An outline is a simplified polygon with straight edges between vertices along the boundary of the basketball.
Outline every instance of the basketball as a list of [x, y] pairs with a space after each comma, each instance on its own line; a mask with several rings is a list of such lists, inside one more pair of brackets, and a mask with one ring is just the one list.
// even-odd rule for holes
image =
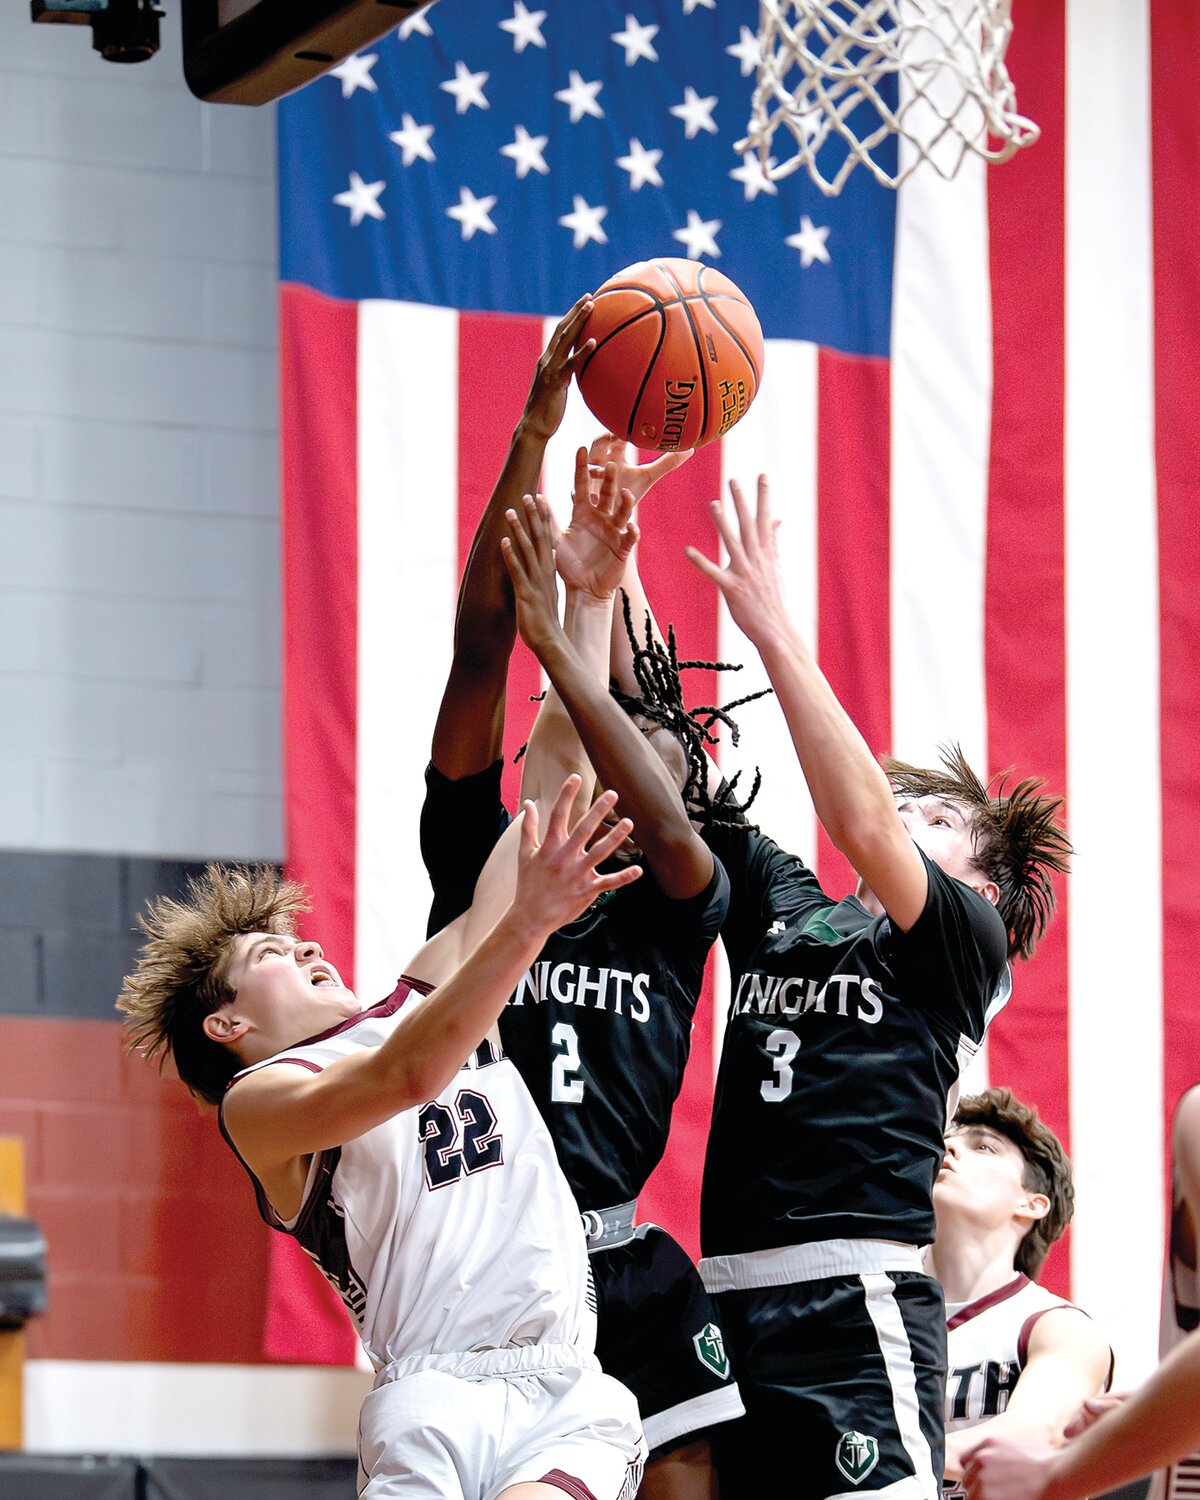
[[663, 258], [637, 263], [612, 276], [594, 293], [594, 306], [579, 336], [580, 344], [593, 337], [597, 347], [578, 371], [578, 384], [588, 408], [611, 432], [645, 449], [664, 451], [700, 447], [729, 431], [748, 409], [760, 386], [764, 354], [762, 331], [752, 305], [734, 282], [707, 264], [681, 258]]

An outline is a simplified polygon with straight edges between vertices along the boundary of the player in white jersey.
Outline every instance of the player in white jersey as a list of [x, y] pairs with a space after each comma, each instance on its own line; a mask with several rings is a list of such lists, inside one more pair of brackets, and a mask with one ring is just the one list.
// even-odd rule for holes
[[540, 830], [534, 804], [495, 849], [469, 911], [418, 951], [393, 997], [365, 1011], [316, 943], [298, 940], [293, 927], [306, 893], [272, 871], [210, 868], [185, 901], [158, 900], [142, 923], [148, 939], [118, 1003], [127, 1016], [131, 1044], [149, 1055], [172, 1056], [187, 1087], [222, 1109], [222, 1129], [253, 1177], [262, 1215], [315, 1255], [357, 1319], [378, 1376], [360, 1421], [360, 1493], [368, 1500], [530, 1500], [545, 1496], [622, 1500], [636, 1491], [644, 1450], [635, 1402], [623, 1387], [598, 1371], [584, 1236], [572, 1198], [536, 1108], [514, 1068], [500, 1053], [494, 1025], [505, 1002], [550, 932], [641, 872], [635, 867], [596, 873], [632, 829], [629, 820], [601, 828], [615, 798], [608, 793], [569, 828], [581, 777], [568, 776]]
[[1078, 1307], [1039, 1286], [1036, 1279], [1051, 1245], [1063, 1234], [1073, 1214], [1074, 1197], [1071, 1167], [1059, 1141], [1031, 1109], [1003, 1088], [993, 1088], [961, 1100], [946, 1136], [945, 1159], [932, 1191], [938, 1235], [928, 1257], [929, 1270], [941, 1280], [946, 1298], [948, 1365], [945, 1404], [946, 1452], [944, 1494], [961, 1494], [962, 1456], [988, 1432], [1057, 1445], [1082, 1401], [1109, 1386], [1113, 1354], [1099, 1330]]
[[1200, 1087], [1185, 1093], [1176, 1111], [1173, 1140], [1174, 1198], [1168, 1268], [1169, 1288], [1163, 1334], [1164, 1358], [1152, 1376], [1126, 1399], [1103, 1398], [1087, 1402], [1068, 1432], [1069, 1441], [1058, 1451], [1037, 1450], [1000, 1439], [988, 1439], [966, 1457], [966, 1491], [971, 1500], [1083, 1500], [1158, 1470], [1151, 1490], [1156, 1500], [1200, 1494], [1198, 1456], [1200, 1449], [1200, 1288], [1197, 1284], [1197, 1237], [1200, 1230]]

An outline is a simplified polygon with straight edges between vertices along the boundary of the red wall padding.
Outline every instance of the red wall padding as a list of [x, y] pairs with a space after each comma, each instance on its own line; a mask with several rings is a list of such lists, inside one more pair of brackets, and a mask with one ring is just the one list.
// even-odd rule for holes
[[213, 1109], [200, 1111], [176, 1078], [158, 1079], [156, 1068], [123, 1053], [118, 1022], [0, 1017], [0, 1133], [23, 1139], [28, 1211], [46, 1233], [49, 1249], [49, 1310], [28, 1326], [29, 1358], [259, 1363], [265, 1300], [267, 1230], [257, 1215], [248, 1178], [219, 1136]]

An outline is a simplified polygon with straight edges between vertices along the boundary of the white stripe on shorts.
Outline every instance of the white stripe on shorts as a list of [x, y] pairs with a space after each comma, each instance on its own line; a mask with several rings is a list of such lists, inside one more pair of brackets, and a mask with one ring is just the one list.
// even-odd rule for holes
[[941, 1492], [940, 1476], [935, 1475], [931, 1450], [920, 1425], [920, 1406], [911, 1346], [899, 1305], [894, 1297], [895, 1283], [887, 1274], [864, 1274], [860, 1278], [865, 1294], [865, 1306], [876, 1331], [892, 1394], [893, 1406], [898, 1433], [915, 1471], [917, 1486], [911, 1493], [937, 1500]]
[[643, 1429], [648, 1448], [652, 1451], [678, 1439], [707, 1430], [711, 1426], [741, 1417], [745, 1410], [738, 1387], [734, 1383], [688, 1399], [662, 1411], [643, 1418]]

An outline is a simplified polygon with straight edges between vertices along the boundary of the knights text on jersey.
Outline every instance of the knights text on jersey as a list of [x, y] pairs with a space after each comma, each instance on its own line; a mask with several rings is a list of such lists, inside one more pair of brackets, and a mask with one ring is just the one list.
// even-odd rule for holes
[[754, 834], [740, 865], [732, 852], [731, 883], [752, 882], [739, 896], [741, 943], [753, 915], [761, 940], [748, 958], [731, 950], [733, 984], [703, 1183], [701, 1237], [706, 1258], [837, 1238], [881, 1238], [920, 1246], [933, 1239], [932, 1184], [942, 1157], [950, 1094], [1009, 990], [1004, 924], [993, 906], [925, 858], [929, 893], [921, 916], [906, 934], [867, 912], [855, 897], [832, 903], [807, 867], [760, 835]]
[[[436, 1099], [397, 1114], [358, 1138], [313, 1157], [301, 1207], [294, 1220], [281, 1220], [254, 1179], [261, 1214], [271, 1226], [293, 1235], [336, 1287], [356, 1320], [366, 1351], [378, 1370], [399, 1360], [545, 1344], [570, 1347], [574, 1363], [594, 1369], [595, 1313], [582, 1226], [538, 1109], [512, 1063], [485, 1041]], [[289, 1049], [237, 1075], [231, 1086], [257, 1068], [290, 1064], [318, 1072], [339, 1058], [380, 1045], [394, 1028], [411, 989], [401, 984], [393, 996], [317, 1038]]]
[[635, 1199], [665, 1149], [672, 1107], [681, 1087], [706, 958], [727, 909], [728, 881], [717, 859], [707, 888], [690, 900], [672, 900], [647, 876], [551, 935], [499, 1019], [504, 1051], [518, 1067], [551, 1130], [562, 1166], [581, 1209], [597, 1209]]

